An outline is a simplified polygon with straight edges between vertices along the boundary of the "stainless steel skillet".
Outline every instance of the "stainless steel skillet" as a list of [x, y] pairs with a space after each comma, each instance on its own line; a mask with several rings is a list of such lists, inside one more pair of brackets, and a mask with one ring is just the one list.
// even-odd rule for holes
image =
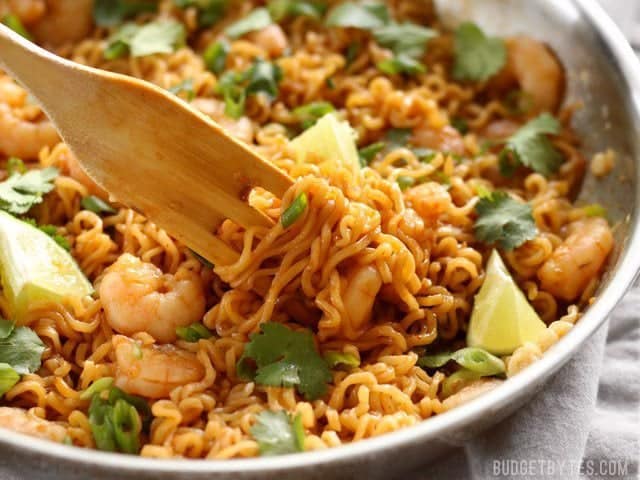
[[444, 4], [452, 18], [472, 18], [487, 30], [500, 35], [523, 33], [543, 39], [553, 46], [568, 70], [569, 98], [583, 100], [584, 108], [576, 115], [575, 125], [584, 140], [584, 151], [587, 156], [608, 147], [616, 149], [617, 161], [614, 172], [603, 180], [596, 180], [588, 176], [580, 198], [587, 203], [599, 202], [606, 206], [616, 226], [617, 246], [596, 301], [572, 331], [535, 364], [497, 389], [460, 408], [401, 431], [331, 450], [280, 457], [221, 461], [162, 461], [83, 450], [47, 442], [4, 430], [0, 430], [0, 471], [13, 472], [19, 479], [173, 479], [206, 480], [225, 479], [359, 479], [388, 478], [418, 465], [434, 460], [447, 449], [464, 441], [508, 416], [530, 399], [606, 320], [607, 316], [633, 281], [640, 266], [640, 235], [638, 213], [640, 202], [640, 64], [622, 34], [594, 0], [447, 0]]

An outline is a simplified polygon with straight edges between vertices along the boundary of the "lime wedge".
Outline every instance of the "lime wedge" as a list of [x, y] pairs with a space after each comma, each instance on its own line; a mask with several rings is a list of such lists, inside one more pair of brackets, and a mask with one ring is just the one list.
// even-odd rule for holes
[[326, 161], [341, 164], [357, 173], [359, 169], [359, 159], [355, 141], [356, 135], [348, 122], [339, 120], [335, 113], [329, 113], [324, 116], [313, 126], [291, 141], [291, 146], [295, 150], [297, 163], [321, 163]]
[[32, 302], [48, 301], [62, 302], [66, 299], [82, 297], [93, 293], [93, 288], [70, 255], [45, 233], [34, 227], [4, 212], [0, 212], [0, 273], [5, 294], [11, 306], [13, 319], [19, 323]]
[[469, 346], [482, 348], [493, 354], [500, 355], [507, 355], [528, 341], [536, 341], [547, 327], [530, 304], [509, 273], [498, 252], [494, 249], [488, 261], [484, 283], [476, 296], [467, 335], [467, 342]]

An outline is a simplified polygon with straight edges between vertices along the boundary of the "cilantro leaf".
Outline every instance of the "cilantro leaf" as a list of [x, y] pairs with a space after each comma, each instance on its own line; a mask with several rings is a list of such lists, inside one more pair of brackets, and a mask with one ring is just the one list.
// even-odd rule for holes
[[237, 38], [253, 31], [264, 29], [274, 23], [267, 8], [262, 7], [254, 10], [248, 15], [226, 28], [225, 33], [231, 38]]
[[317, 399], [324, 395], [327, 389], [327, 384], [331, 379], [331, 373], [325, 361], [317, 352], [310, 332], [296, 332], [278, 323], [266, 323], [261, 326], [261, 332], [251, 336], [238, 363], [237, 368], [238, 375], [245, 380], [255, 380], [258, 384], [274, 386], [294, 387], [309, 400]]
[[[39, 369], [41, 365], [41, 356], [45, 349], [45, 346], [36, 333], [28, 327], [16, 327], [8, 335], [0, 339], [0, 363], [4, 363], [10, 365], [13, 370], [19, 374], [33, 373]], [[3, 329], [6, 334], [6, 328]]]
[[95, 0], [93, 11], [93, 17], [96, 25], [104, 27], [114, 26], [120, 24], [124, 20], [144, 12], [153, 12], [157, 10], [157, 2], [149, 0]]
[[53, 167], [49, 167], [41, 170], [32, 170], [23, 174], [15, 173], [6, 180], [0, 184], [0, 209], [15, 215], [21, 215], [27, 213], [33, 206], [42, 202], [43, 195], [51, 191], [54, 187], [52, 181], [57, 177], [59, 172], [57, 168]]
[[180, 8], [184, 9], [190, 7], [194, 7], [197, 9], [198, 17], [198, 27], [210, 27], [223, 17], [227, 7], [228, 1], [226, 0], [174, 0], [174, 4]]
[[319, 19], [324, 13], [326, 9], [326, 5], [322, 2], [318, 1], [300, 0], [271, 0], [268, 4], [268, 9], [271, 15], [271, 18], [276, 22], [280, 22], [286, 18], [292, 16], [304, 16]]
[[502, 175], [509, 175], [520, 163], [539, 173], [548, 176], [556, 172], [562, 163], [563, 159], [562, 155], [553, 145], [547, 135], [555, 135], [559, 133], [560, 127], [558, 120], [548, 113], [544, 113], [526, 124], [507, 140], [506, 146], [500, 155], [500, 167]]
[[279, 411], [275, 412], [266, 410], [256, 416], [257, 423], [251, 427], [250, 432], [258, 443], [261, 455], [266, 456], [287, 454], [301, 452], [304, 448], [304, 430], [302, 424], [302, 418], [300, 414], [296, 415], [294, 419], [285, 411]]
[[164, 53], [171, 53], [184, 44], [186, 33], [183, 25], [175, 20], [159, 20], [141, 26], [130, 23], [124, 25], [110, 37], [104, 55], [106, 59], [110, 60], [122, 57], [128, 53], [134, 57], [138, 57]]
[[538, 232], [532, 213], [531, 205], [513, 199], [506, 192], [494, 191], [479, 200], [476, 209], [478, 216], [474, 228], [476, 238], [484, 243], [491, 244], [497, 243], [501, 248], [508, 251], [518, 247], [527, 241], [535, 238]]
[[363, 4], [352, 2], [345, 2], [332, 9], [329, 14], [325, 22], [327, 26], [334, 27], [348, 27], [368, 30], [373, 29], [387, 25], [390, 20], [390, 15], [387, 6], [382, 3], [371, 3]]
[[499, 38], [489, 37], [474, 23], [467, 22], [460, 25], [455, 33], [455, 59], [453, 75], [456, 80], [467, 81], [486, 81], [500, 70], [505, 65], [507, 57], [506, 48], [503, 40]]
[[0, 339], [5, 339], [10, 336], [13, 331], [15, 328], [15, 323], [4, 319], [0, 318]]
[[408, 57], [413, 58], [421, 57], [425, 52], [428, 41], [435, 37], [437, 34], [434, 30], [411, 23], [405, 23], [399, 24], [394, 23], [375, 29], [373, 35], [377, 42], [382, 46], [390, 49], [397, 54], [402, 54]]

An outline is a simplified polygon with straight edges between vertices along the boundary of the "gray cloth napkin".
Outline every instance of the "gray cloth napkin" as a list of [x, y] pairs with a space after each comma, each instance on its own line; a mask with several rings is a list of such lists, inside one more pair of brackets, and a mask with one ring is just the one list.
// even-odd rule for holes
[[487, 433], [471, 441], [462, 449], [455, 450], [433, 464], [402, 478], [411, 480], [464, 479], [480, 480], [498, 478], [542, 479], [638, 479], [638, 461], [640, 453], [640, 288], [635, 287], [613, 313], [608, 325], [603, 326], [584, 346], [579, 352], [526, 407]]

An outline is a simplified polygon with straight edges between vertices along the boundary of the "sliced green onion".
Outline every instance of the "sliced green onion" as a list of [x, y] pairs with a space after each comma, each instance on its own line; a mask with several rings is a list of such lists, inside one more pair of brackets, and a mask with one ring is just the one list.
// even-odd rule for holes
[[16, 384], [20, 380], [20, 376], [9, 364], [5, 363], [0, 363], [0, 398]]
[[293, 421], [293, 430], [295, 439], [295, 443], [299, 451], [304, 451], [304, 442], [305, 436], [304, 429], [302, 421], [302, 414], [297, 414]]
[[607, 211], [602, 205], [598, 204], [592, 204], [583, 207], [583, 210], [588, 217], [600, 217], [607, 218]]
[[416, 184], [416, 180], [414, 177], [401, 175], [396, 180], [401, 190], [403, 191], [411, 187]]
[[212, 332], [208, 329], [201, 323], [197, 322], [187, 327], [180, 327], [176, 328], [176, 333], [178, 337], [188, 342], [196, 342], [201, 339], [207, 339], [213, 336]]
[[6, 167], [8, 176], [15, 174], [13, 173], [23, 174], [27, 172], [27, 168], [23, 161], [19, 158], [15, 157], [9, 157]]
[[113, 428], [114, 439], [119, 451], [125, 453], [134, 454], [138, 452], [140, 447], [140, 434], [142, 427], [140, 417], [135, 407], [122, 399], [118, 399], [115, 403], [111, 411], [111, 424]]
[[293, 110], [293, 114], [301, 121], [302, 127], [305, 130], [313, 126], [322, 117], [327, 114], [335, 111], [334, 106], [328, 102], [314, 102], [297, 108]]
[[214, 265], [208, 260], [194, 251], [190, 249], [191, 254], [202, 263], [205, 267], [213, 269]]
[[346, 63], [346, 67], [349, 68], [353, 63], [359, 54], [361, 47], [360, 43], [356, 42], [348, 44], [347, 50], [345, 55]]
[[32, 36], [30, 34], [24, 26], [18, 16], [14, 14], [8, 14], [2, 19], [2, 23], [18, 34], [29, 40], [32, 40]]
[[299, 219], [306, 209], [308, 204], [307, 194], [303, 192], [298, 195], [288, 208], [282, 213], [281, 217], [281, 221], [282, 225], [285, 229], [290, 227], [292, 225]]
[[446, 352], [420, 357], [417, 362], [417, 365], [424, 368], [428, 368], [432, 369], [439, 368], [443, 366], [447, 363], [452, 360], [452, 352]]
[[89, 410], [89, 416], [88, 418], [95, 444], [99, 450], [112, 452], [116, 450], [116, 443], [110, 418], [110, 413], [111, 407], [107, 400], [102, 399], [99, 395], [94, 395]]
[[390, 75], [403, 74], [414, 75], [426, 72], [426, 68], [423, 64], [409, 56], [400, 54], [392, 58], [381, 61], [375, 66], [382, 72]]
[[330, 368], [342, 367], [355, 368], [360, 365], [360, 360], [354, 354], [341, 352], [337, 351], [329, 351], [324, 354], [324, 358]]
[[85, 400], [91, 399], [94, 395], [99, 393], [112, 387], [115, 378], [109, 377], [105, 377], [99, 379], [95, 381], [86, 389], [80, 394], [80, 399]]
[[361, 167], [365, 167], [369, 165], [377, 155], [385, 149], [386, 145], [384, 142], [376, 142], [360, 149], [358, 152], [360, 160]]
[[499, 374], [505, 372], [504, 362], [499, 358], [482, 349], [473, 347], [467, 347], [457, 351], [452, 355], [452, 359], [466, 369], [475, 372], [482, 376], [490, 376]]
[[225, 70], [227, 57], [230, 50], [228, 42], [221, 40], [210, 45], [204, 52], [203, 57], [208, 70], [216, 74], [220, 74]]
[[334, 81], [333, 78], [330, 77], [326, 79], [325, 83], [327, 87], [331, 90], [335, 90], [336, 86]]
[[319, 1], [297, 0], [270, 0], [268, 4], [268, 9], [274, 22], [280, 22], [286, 18], [292, 16], [303, 16], [320, 19], [326, 9], [326, 5]]
[[103, 200], [96, 196], [90, 195], [91, 196], [84, 197], [81, 201], [81, 206], [85, 209], [97, 214], [105, 213], [110, 214], [115, 214], [116, 210], [110, 205]]
[[482, 376], [488, 376], [497, 375], [505, 372], [504, 362], [499, 358], [480, 348], [474, 347], [467, 347], [452, 353], [442, 353], [421, 357], [418, 361], [419, 366], [427, 368], [440, 368], [450, 361], [454, 361], [465, 369], [472, 371]]
[[469, 370], [461, 369], [446, 378], [442, 384], [442, 395], [446, 398], [456, 393], [468, 383], [478, 379], [482, 376], [476, 372]]

